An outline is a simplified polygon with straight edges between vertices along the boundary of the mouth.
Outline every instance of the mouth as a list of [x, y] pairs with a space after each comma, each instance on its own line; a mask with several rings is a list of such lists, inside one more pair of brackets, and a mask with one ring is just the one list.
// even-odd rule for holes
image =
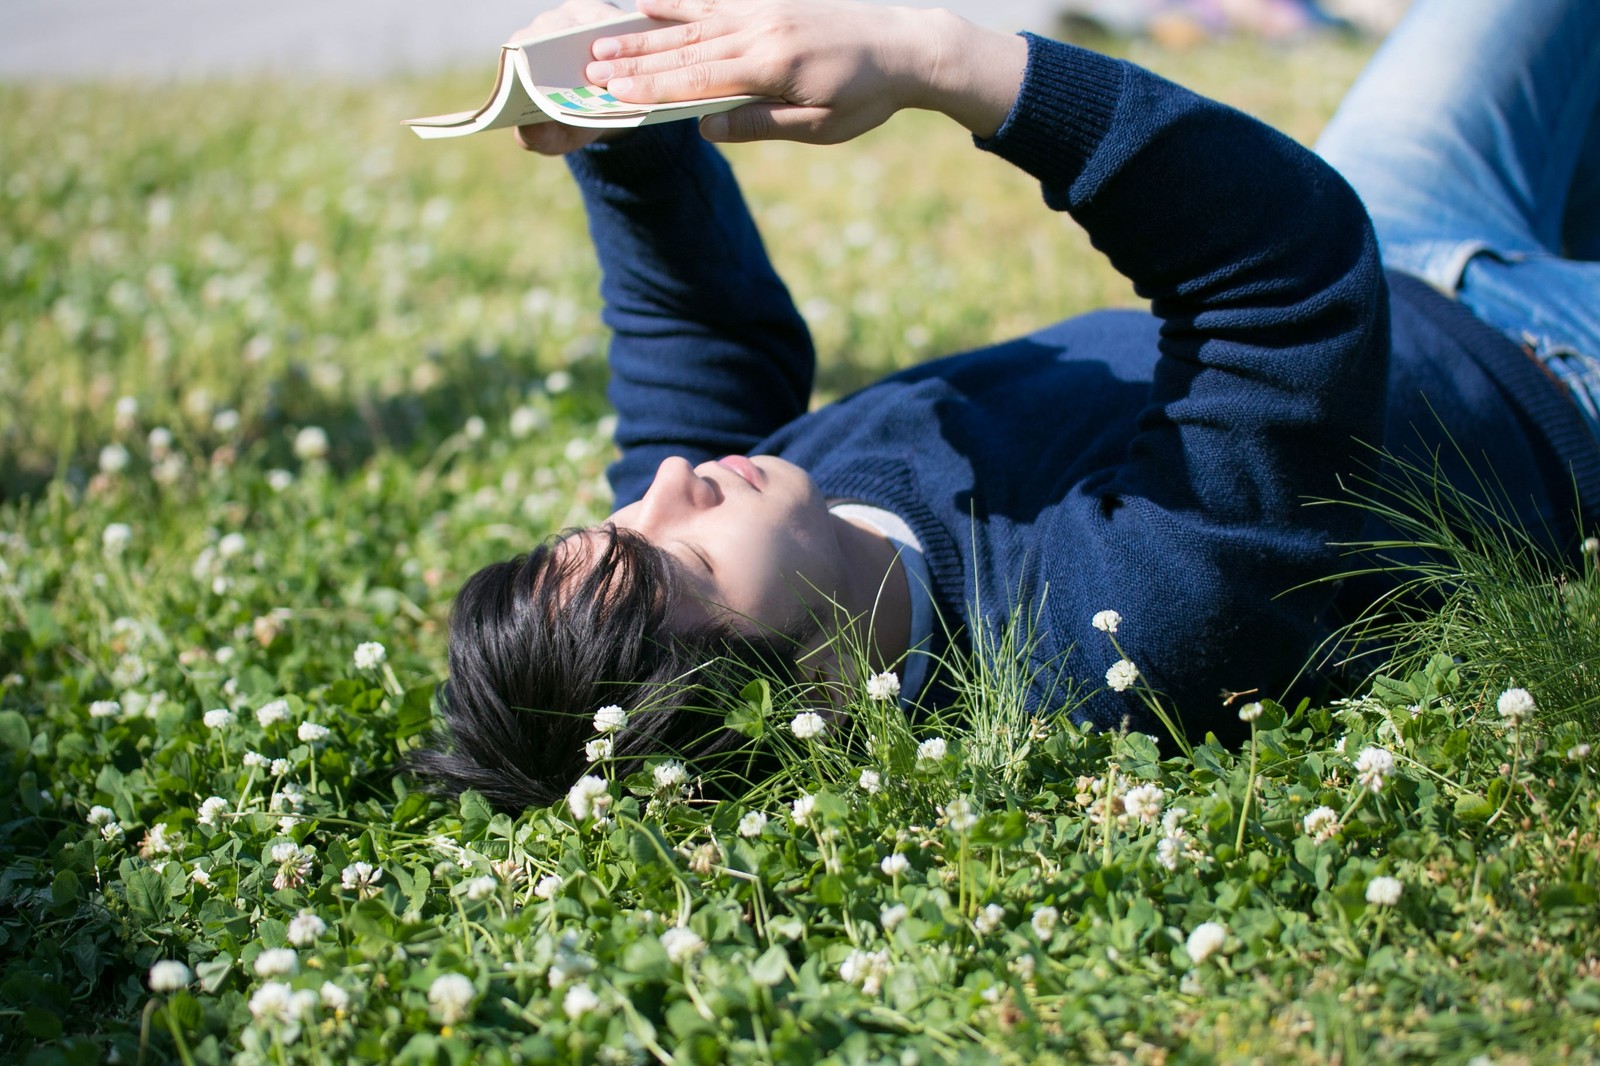
[[715, 461], [719, 464], [729, 469], [758, 491], [765, 480], [765, 476], [760, 469], [746, 457], [734, 455], [729, 455]]

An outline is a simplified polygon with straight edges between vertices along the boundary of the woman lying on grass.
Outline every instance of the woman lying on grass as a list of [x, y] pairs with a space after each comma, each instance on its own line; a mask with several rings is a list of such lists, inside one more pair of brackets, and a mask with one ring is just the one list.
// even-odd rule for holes
[[[588, 768], [595, 710], [616, 704], [627, 717], [609, 752], [622, 763], [659, 750], [699, 759], [745, 740], [716, 726], [718, 701], [760, 671], [827, 684], [894, 669], [906, 707], [947, 706], [954, 697], [940, 667], [1020, 618], [1027, 621], [1031, 705], [1042, 713], [1062, 705], [1066, 677], [1106, 678], [1107, 686], [1068, 708], [1075, 721], [1155, 732], [1153, 691], [1192, 737], [1239, 727], [1218, 696], [1224, 690], [1287, 697], [1318, 642], [1394, 586], [1393, 575], [1336, 583], [1340, 542], [1383, 538], [1385, 530], [1354, 507], [1307, 507], [1368, 465], [1372, 447], [1418, 459], [1471, 493], [1473, 468], [1498, 477], [1519, 520], [1570, 551], [1600, 502], [1600, 263], [1600, 210], [1600, 7], [1578, 0], [1422, 0], [1355, 87], [1314, 154], [1257, 121], [1118, 60], [1036, 37], [987, 32], [946, 13], [818, 0], [641, 0], [640, 10], [678, 26], [597, 41], [588, 75], [623, 100], [653, 101], [745, 93], [775, 101], [595, 142], [593, 133], [552, 124], [518, 131], [525, 148], [565, 157], [581, 189], [602, 268], [619, 456], [609, 470], [618, 508], [602, 526], [568, 533], [472, 577], [456, 602], [442, 707], [451, 741], [418, 765], [449, 789], [476, 788], [505, 810], [555, 800]], [[1150, 303], [1150, 312], [1099, 312], [897, 374], [817, 411], [807, 412], [815, 361], [805, 325], [770, 265], [728, 167], [707, 141], [846, 141], [908, 107], [937, 110], [972, 132], [977, 146], [1038, 178], [1048, 207], [1068, 213]], [[596, 0], [574, 0], [534, 21], [534, 32], [617, 15]]]

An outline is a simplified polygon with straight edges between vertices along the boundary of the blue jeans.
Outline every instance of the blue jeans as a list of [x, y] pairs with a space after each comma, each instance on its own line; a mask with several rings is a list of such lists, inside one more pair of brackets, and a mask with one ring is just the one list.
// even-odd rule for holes
[[1353, 184], [1373, 219], [1385, 265], [1414, 275], [1459, 300], [1482, 320], [1533, 352], [1569, 389], [1600, 439], [1600, 0], [1418, 0], [1349, 92], [1317, 144], [1316, 150]]

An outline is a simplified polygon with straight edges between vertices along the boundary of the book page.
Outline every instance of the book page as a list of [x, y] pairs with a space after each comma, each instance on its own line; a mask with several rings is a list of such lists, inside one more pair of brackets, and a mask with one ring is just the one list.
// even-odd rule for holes
[[517, 125], [530, 125], [553, 120], [584, 127], [617, 128], [698, 116], [728, 110], [754, 98], [745, 96], [663, 104], [643, 104], [620, 101], [600, 87], [590, 85], [584, 75], [596, 38], [671, 25], [637, 14], [563, 30], [555, 34], [515, 39], [502, 46], [495, 87], [488, 102], [476, 110], [405, 120], [405, 124], [423, 138], [451, 137]]

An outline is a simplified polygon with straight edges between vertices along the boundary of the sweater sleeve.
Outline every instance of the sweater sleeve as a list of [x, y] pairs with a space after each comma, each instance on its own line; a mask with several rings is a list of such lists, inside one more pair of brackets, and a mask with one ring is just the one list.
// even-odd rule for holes
[[[1353, 508], [1306, 507], [1308, 499], [1338, 495], [1338, 477], [1356, 467], [1361, 448], [1382, 441], [1389, 339], [1387, 297], [1371, 227], [1357, 195], [1318, 157], [1260, 122], [1136, 67], [1067, 45], [1029, 37], [1030, 55], [1019, 100], [995, 137], [977, 142], [1038, 178], [1049, 207], [1068, 212], [1149, 303], [1160, 323], [1158, 363], [1124, 455], [1076, 485], [1070, 528], [1054, 530], [1071, 549], [1045, 546], [1042, 577], [1055, 592], [1074, 588], [1097, 602], [1058, 601], [1057, 640], [1089, 650], [1098, 671], [1117, 656], [1088, 623], [1093, 610], [1116, 607], [1128, 620], [1121, 643], [1153, 685], [1192, 715], [1214, 707], [1221, 687], [1278, 695], [1310, 655], [1331, 587], [1313, 584], [1338, 569], [1334, 541], [1353, 539], [1362, 516]], [[1103, 692], [1082, 713], [1103, 726], [1148, 722], [1134, 696]]]
[[617, 413], [616, 441], [621, 455], [607, 471], [619, 506], [641, 497], [661, 460], [677, 454], [695, 463], [745, 451], [807, 408], [814, 374], [814, 354], [807, 329], [770, 262], [726, 161], [698, 136], [694, 123], [680, 122], [644, 128], [619, 141], [590, 147], [567, 158], [583, 197], [602, 274], [603, 319], [611, 330], [609, 397]]

